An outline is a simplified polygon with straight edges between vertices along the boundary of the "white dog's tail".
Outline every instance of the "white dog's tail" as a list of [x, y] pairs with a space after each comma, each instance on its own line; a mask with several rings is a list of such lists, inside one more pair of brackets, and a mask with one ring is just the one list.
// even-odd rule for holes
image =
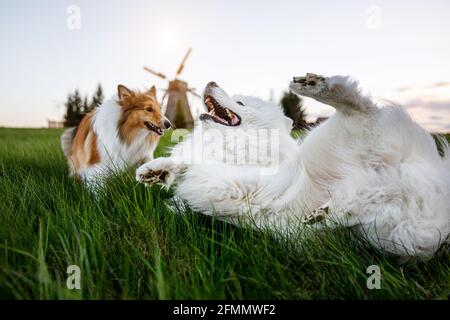
[[70, 128], [66, 130], [65, 130], [61, 136], [60, 141], [61, 139], [61, 146], [64, 156], [66, 156], [69, 160], [72, 152], [72, 143], [76, 132], [76, 128]]

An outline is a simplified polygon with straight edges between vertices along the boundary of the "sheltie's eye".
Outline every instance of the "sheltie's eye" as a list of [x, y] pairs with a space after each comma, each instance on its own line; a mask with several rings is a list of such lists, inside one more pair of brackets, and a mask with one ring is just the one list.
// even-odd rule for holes
[[145, 109], [147, 112], [151, 112], [154, 110], [150, 107], [149, 107]]
[[239, 101], [236, 101], [236, 103], [242, 106], [245, 106], [243, 102]]

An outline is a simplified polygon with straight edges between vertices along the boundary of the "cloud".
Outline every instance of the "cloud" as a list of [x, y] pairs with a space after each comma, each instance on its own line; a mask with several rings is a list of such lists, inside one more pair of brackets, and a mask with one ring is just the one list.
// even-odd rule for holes
[[410, 100], [403, 104], [404, 106], [417, 122], [429, 130], [433, 132], [440, 132], [442, 133], [450, 131], [450, 98], [444, 99], [441, 97], [435, 97], [435, 99], [440, 99], [439, 101], [435, 100], [428, 100], [428, 98], [415, 98]]
[[406, 109], [420, 108], [432, 111], [437, 110], [448, 111], [450, 116], [450, 98], [446, 101], [437, 101], [429, 100], [418, 98], [410, 100], [403, 104]]
[[399, 87], [394, 91], [400, 93], [413, 92], [411, 91], [418, 92], [428, 91], [430, 90], [444, 88], [449, 88], [450, 91], [450, 82], [446, 81], [439, 81], [441, 82], [436, 82], [430, 85], [426, 86], [405, 86]]
[[407, 86], [403, 86], [405, 87], [400, 87], [395, 90], [395, 91], [400, 92], [406, 92], [414, 89], [413, 87]]
[[437, 82], [435, 83], [428, 88], [437, 88], [446, 87], [450, 87], [450, 82]]

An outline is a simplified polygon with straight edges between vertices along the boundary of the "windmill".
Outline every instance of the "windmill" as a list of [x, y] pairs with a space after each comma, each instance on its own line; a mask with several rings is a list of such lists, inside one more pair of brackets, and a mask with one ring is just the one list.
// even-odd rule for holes
[[[165, 116], [178, 128], [192, 128], [194, 123], [187, 96], [188, 92], [197, 97], [200, 97], [194, 90], [193, 88], [189, 88], [188, 83], [178, 78], [184, 68], [186, 61], [193, 49], [189, 48], [178, 68], [173, 80], [169, 80], [167, 89], [165, 89], [165, 93], [162, 99], [162, 105], [167, 95], [168, 98], [165, 112]], [[144, 66], [144, 70], [164, 80], [168, 79], [166, 75], [156, 71]]]

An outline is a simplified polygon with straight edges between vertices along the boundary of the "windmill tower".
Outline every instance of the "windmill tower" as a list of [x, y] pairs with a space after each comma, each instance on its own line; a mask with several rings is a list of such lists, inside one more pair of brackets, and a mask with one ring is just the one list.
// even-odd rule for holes
[[[178, 68], [173, 80], [169, 80], [168, 86], [162, 99], [162, 105], [167, 95], [167, 103], [165, 111], [165, 116], [178, 128], [192, 128], [194, 123], [189, 104], [188, 98], [187, 96], [188, 92], [195, 96], [200, 97], [199, 95], [195, 93], [193, 88], [189, 88], [188, 83], [178, 78], [184, 68], [186, 61], [193, 49], [189, 48]], [[154, 71], [148, 67], [144, 67], [145, 70], [158, 77], [164, 80], [168, 79], [164, 74]]]

